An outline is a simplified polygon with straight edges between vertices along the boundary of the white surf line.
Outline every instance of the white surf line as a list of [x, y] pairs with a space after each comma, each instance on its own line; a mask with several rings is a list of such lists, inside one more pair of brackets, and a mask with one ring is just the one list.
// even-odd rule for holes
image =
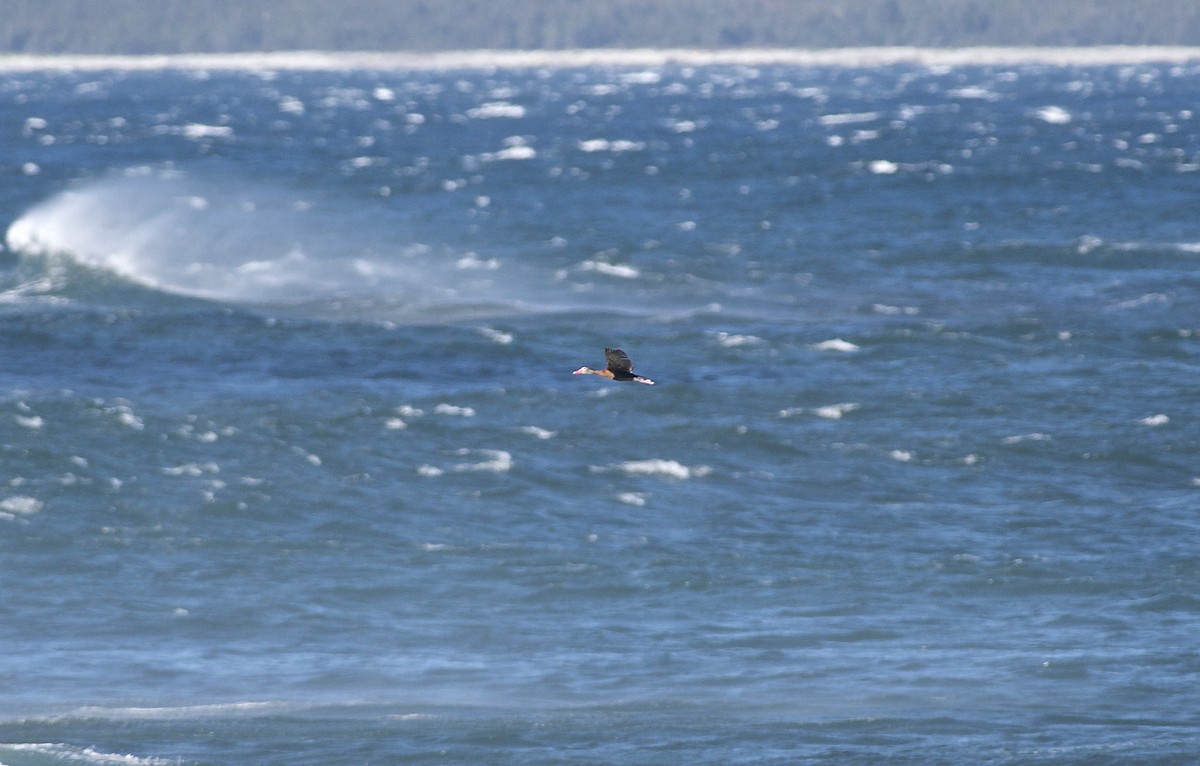
[[563, 68], [593, 66], [740, 65], [750, 66], [773, 65], [864, 67], [907, 63], [930, 66], [1043, 64], [1047, 65], [1080, 66], [1200, 62], [1200, 46], [1113, 46], [1081, 47], [969, 47], [953, 48], [875, 47], [828, 49], [585, 49], [542, 51], [512, 50], [476, 50], [417, 53], [409, 52], [351, 52], [295, 51], [259, 53], [136, 55], [80, 55], [0, 54], [0, 71], [205, 70], [439, 70], [509, 68]]

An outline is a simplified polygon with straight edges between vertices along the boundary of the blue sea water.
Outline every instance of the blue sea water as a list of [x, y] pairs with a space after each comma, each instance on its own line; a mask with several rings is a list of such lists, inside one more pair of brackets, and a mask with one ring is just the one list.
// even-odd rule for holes
[[[1200, 754], [1200, 60], [967, 62], [582, 64], [550, 56], [537, 64], [375, 68], [299, 65], [9, 67], [0, 81], [0, 356], [0, 764], [1193, 764]], [[605, 345], [625, 349], [653, 388], [570, 374], [580, 365], [601, 366]]]

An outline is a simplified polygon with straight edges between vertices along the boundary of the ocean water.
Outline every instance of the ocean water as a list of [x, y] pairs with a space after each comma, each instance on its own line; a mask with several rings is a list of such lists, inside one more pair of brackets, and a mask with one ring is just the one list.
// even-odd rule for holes
[[[475, 56], [404, 66], [329, 58], [7, 63], [0, 86], [0, 544], [0, 764], [1192, 764], [1200, 752], [1200, 58], [992, 52], [962, 59], [630, 57], [604, 63], [547, 55], [494, 64]], [[654, 387], [570, 374], [602, 363], [605, 345], [623, 348]]]

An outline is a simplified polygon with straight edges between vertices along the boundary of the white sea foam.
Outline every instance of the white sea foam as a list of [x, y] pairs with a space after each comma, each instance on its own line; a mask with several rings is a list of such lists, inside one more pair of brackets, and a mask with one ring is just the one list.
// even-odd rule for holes
[[530, 425], [522, 427], [518, 430], [522, 432], [543, 440], [553, 438], [556, 434], [556, 432], [535, 426]]
[[814, 344], [811, 348], [818, 351], [827, 351], [845, 353], [853, 353], [859, 351], [861, 347], [851, 342], [839, 338], [835, 338]]
[[512, 343], [514, 339], [514, 334], [488, 327], [482, 327], [479, 332], [485, 337], [501, 345], [507, 345]]
[[861, 405], [857, 403], [848, 402], [819, 407], [814, 410], [814, 414], [820, 417], [833, 420], [840, 419], [849, 413], [858, 410]]
[[63, 762], [88, 764], [126, 766], [166, 766], [176, 762], [168, 759], [140, 757], [128, 754], [118, 754], [101, 752], [92, 747], [80, 747], [58, 743], [8, 743], [0, 745], [0, 755], [7, 753], [20, 754], [22, 763], [26, 758], [35, 758], [38, 763], [44, 759], [56, 763]]
[[616, 153], [635, 151], [641, 150], [645, 148], [645, 143], [636, 141], [626, 140], [591, 139], [587, 140], [582, 140], [577, 143], [577, 147], [582, 151], [590, 153], [606, 151]]
[[[364, 230], [365, 241], [349, 243], [330, 219], [335, 206], [296, 197], [296, 191], [264, 180], [230, 177], [224, 173], [156, 171], [142, 175], [136, 172], [86, 182], [37, 204], [8, 227], [7, 244], [12, 250], [61, 262], [70, 261], [105, 271], [156, 290], [222, 301], [308, 305], [338, 296], [335, 312], [345, 305], [340, 299], [388, 297], [388, 306], [422, 312], [429, 301], [475, 299], [486, 305], [499, 291], [491, 280], [462, 280], [461, 268], [496, 271], [499, 261], [478, 258], [456, 261], [432, 256], [419, 244], [386, 242], [395, 232]], [[69, 278], [70, 270], [56, 268], [50, 272], [59, 281]], [[40, 289], [31, 284], [0, 299]], [[510, 304], [511, 292], [504, 292], [498, 303]]]
[[434, 407], [433, 413], [438, 414], [451, 416], [474, 417], [476, 413], [473, 407], [465, 406], [459, 406], [446, 403], [440, 403]]
[[1116, 309], [1123, 310], [1137, 308], [1148, 305], [1156, 305], [1169, 303], [1171, 299], [1166, 294], [1160, 293], [1148, 293], [1133, 299], [1119, 302], [1114, 305]]
[[901, 306], [895, 306], [887, 304], [874, 303], [872, 309], [875, 313], [892, 316], [897, 315], [915, 315], [919, 313], [919, 309], [915, 307]]
[[626, 492], [622, 493], [619, 493], [616, 498], [618, 502], [634, 506], [640, 507], [646, 504], [645, 496], [641, 493], [631, 492]]
[[525, 116], [526, 112], [525, 107], [505, 102], [490, 102], [468, 110], [467, 115], [474, 119], [493, 119], [500, 118], [517, 119]]
[[967, 86], [947, 91], [946, 95], [951, 98], [955, 98], [973, 100], [995, 101], [1000, 99], [1000, 95], [994, 91], [982, 86]]
[[723, 332], [718, 332], [716, 338], [719, 345], [726, 348], [733, 348], [752, 345], [757, 345], [763, 343], [762, 339], [752, 335], [744, 334], [734, 334]]
[[44, 506], [43, 502], [33, 497], [17, 495], [8, 497], [0, 501], [0, 520], [12, 521], [21, 516], [28, 516], [40, 512]]
[[132, 410], [128, 405], [118, 405], [114, 409], [121, 424], [135, 430], [142, 430], [145, 428], [144, 423]]
[[497, 152], [491, 153], [487, 153], [480, 155], [480, 159], [486, 162], [512, 160], [527, 160], [536, 158], [537, 152], [533, 147], [521, 144], [519, 145], [511, 145]]
[[499, 260], [495, 258], [481, 259], [474, 253], [470, 253], [458, 259], [455, 263], [455, 268], [462, 270], [481, 270], [490, 271], [498, 269], [500, 265]]
[[1168, 415], [1159, 413], [1139, 420], [1138, 422], [1143, 425], [1150, 426], [1159, 426], [1168, 424], [1171, 421]]
[[453, 470], [461, 472], [470, 472], [477, 471], [503, 473], [509, 471], [512, 467], [514, 462], [511, 454], [506, 451], [485, 449], [479, 450], [470, 450], [464, 449], [459, 451], [460, 455], [468, 456], [475, 455], [485, 458], [478, 462], [469, 462], [456, 464]]
[[583, 67], [587, 66], [660, 67], [671, 65], [772, 65], [863, 67], [904, 64], [938, 67], [1033, 64], [1060, 66], [1118, 65], [1155, 62], [1184, 63], [1200, 61], [1200, 48], [1184, 46], [1116, 46], [1080, 47], [980, 47], [944, 48], [882, 47], [829, 49], [618, 49], [606, 48], [552, 51], [477, 50], [438, 52], [337, 52], [303, 51], [236, 54], [195, 54], [124, 56], [86, 55], [0, 55], [0, 71], [76, 70], [80, 71], [176, 69], [210, 71], [222, 70], [277, 71], [419, 70], [430, 71], [463, 69]]
[[220, 469], [218, 464], [214, 462], [205, 462], [203, 463], [188, 463], [170, 467], [163, 467], [162, 474], [170, 476], [189, 476], [193, 477], [200, 476], [207, 474], [215, 474], [219, 473]]
[[818, 120], [819, 124], [826, 126], [837, 126], [870, 122], [880, 119], [881, 113], [872, 111], [872, 112], [830, 114], [819, 117]]
[[637, 268], [626, 265], [611, 264], [603, 261], [588, 260], [581, 263], [580, 268], [586, 271], [594, 271], [598, 273], [610, 276], [627, 279], [634, 279], [640, 276], [640, 272]]
[[1044, 433], [1035, 432], [1033, 433], [1009, 436], [1002, 439], [1001, 442], [1008, 445], [1021, 443], [1031, 441], [1047, 441], [1051, 440], [1051, 436]]
[[185, 138], [194, 139], [217, 138], [229, 138], [233, 137], [233, 130], [230, 126], [210, 125], [195, 123], [190, 123], [175, 130]]
[[645, 459], [647, 460], [628, 461], [615, 467], [629, 474], [651, 475], [677, 479], [686, 479], [706, 476], [711, 473], [711, 468], [703, 465], [691, 467], [682, 464], [675, 460], [661, 459]]
[[1070, 112], [1063, 108], [1058, 106], [1050, 105], [1038, 109], [1033, 112], [1033, 116], [1038, 119], [1049, 124], [1066, 124], [1072, 122], [1072, 116]]

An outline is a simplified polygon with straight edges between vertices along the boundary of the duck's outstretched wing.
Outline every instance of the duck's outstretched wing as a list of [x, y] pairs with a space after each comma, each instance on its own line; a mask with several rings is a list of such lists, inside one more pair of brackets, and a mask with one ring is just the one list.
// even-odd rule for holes
[[626, 353], [619, 349], [607, 348], [606, 346], [605, 351], [607, 369], [617, 375], [623, 375], [632, 374], [633, 368], [632, 362]]

